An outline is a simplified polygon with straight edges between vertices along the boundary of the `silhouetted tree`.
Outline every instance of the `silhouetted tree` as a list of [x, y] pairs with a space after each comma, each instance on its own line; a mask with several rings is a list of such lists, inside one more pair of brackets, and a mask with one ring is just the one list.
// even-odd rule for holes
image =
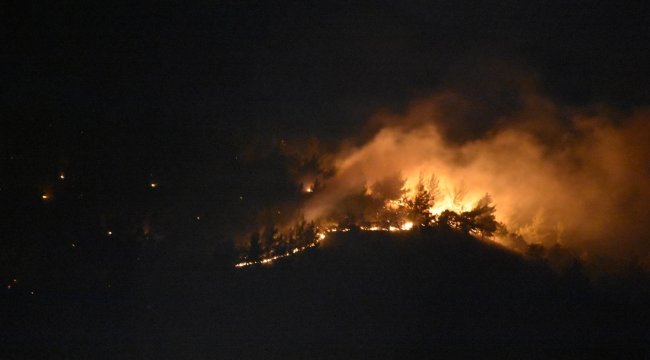
[[408, 208], [408, 216], [415, 226], [421, 227], [422, 226], [429, 226], [433, 220], [433, 216], [429, 210], [433, 205], [435, 200], [435, 195], [437, 192], [438, 181], [433, 175], [429, 181], [429, 185], [425, 186], [423, 179], [421, 177], [416, 187], [416, 192], [414, 198], [406, 201], [406, 204]]
[[261, 256], [260, 237], [258, 232], [254, 232], [251, 236], [250, 240], [249, 255], [249, 261], [259, 261]]
[[459, 229], [465, 233], [478, 233], [483, 237], [487, 236], [488, 237], [493, 236], [498, 227], [498, 223], [495, 218], [494, 214], [496, 211], [496, 207], [492, 205], [492, 201], [490, 196], [486, 194], [471, 211], [467, 211], [460, 214], [459, 221]]
[[290, 235], [290, 242], [295, 246], [303, 246], [311, 243], [315, 241], [316, 235], [316, 229], [314, 221], [308, 222], [303, 219], [301, 219], [296, 225]]
[[377, 213], [376, 219], [376, 223], [377, 223], [384, 227], [394, 226], [399, 227], [405, 218], [409, 217], [409, 207], [401, 205], [403, 206], [391, 207], [382, 207]]
[[298, 235], [299, 235], [299, 243], [302, 245], [306, 245], [311, 243], [314, 242], [316, 235], [315, 226], [314, 222], [308, 222], [303, 225], [302, 230]]
[[268, 251], [275, 251], [276, 244], [275, 244], [278, 231], [274, 224], [270, 223], [265, 226], [263, 236], [263, 245], [267, 252]]
[[500, 238], [501, 242], [503, 242], [506, 246], [523, 254], [528, 251], [529, 244], [525, 240], [521, 234], [511, 232], [507, 229], [506, 225], [502, 223], [498, 223], [497, 228], [495, 235]]
[[443, 230], [459, 229], [461, 221], [460, 220], [460, 215], [453, 211], [449, 210], [444, 210], [437, 218], [436, 225]]
[[288, 237], [284, 234], [280, 234], [277, 238], [276, 247], [276, 252], [279, 254], [284, 254], [288, 252], [289, 250], [289, 241]]

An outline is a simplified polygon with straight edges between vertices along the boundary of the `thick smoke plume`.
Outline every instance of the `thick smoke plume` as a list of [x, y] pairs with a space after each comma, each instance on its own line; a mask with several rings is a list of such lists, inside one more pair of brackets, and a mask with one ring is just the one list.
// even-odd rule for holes
[[[443, 93], [412, 103], [404, 113], [379, 113], [370, 122], [372, 131], [363, 138], [344, 141], [340, 151], [322, 158], [331, 174], [323, 178], [305, 206], [304, 213], [308, 220], [326, 218], [336, 211], [352, 196], [364, 191], [369, 194], [378, 189], [387, 194], [411, 193], [420, 179], [435, 176], [438, 182], [438, 192], [432, 213], [448, 209], [459, 211], [468, 210], [487, 193], [492, 197], [497, 209], [496, 218], [506, 226], [510, 236], [495, 239], [509, 246], [514, 246], [508, 238], [523, 238], [526, 242], [547, 245], [558, 244], [576, 251], [584, 258], [598, 256], [650, 258], [650, 222], [647, 218], [650, 214], [650, 109], [640, 109], [622, 114], [603, 107], [575, 108], [559, 105], [533, 91], [522, 91], [515, 110], [486, 119], [469, 119], [464, 115], [475, 113], [478, 106], [469, 98], [453, 93]], [[473, 120], [478, 128], [489, 124], [489, 128], [466, 138], [455, 136], [459, 129], [471, 129]]]

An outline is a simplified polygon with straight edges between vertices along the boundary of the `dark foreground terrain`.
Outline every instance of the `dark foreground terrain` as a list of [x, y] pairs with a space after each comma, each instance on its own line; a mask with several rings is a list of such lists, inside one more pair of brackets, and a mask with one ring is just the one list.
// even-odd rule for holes
[[178, 265], [165, 261], [152, 262], [137, 271], [130, 285], [119, 289], [60, 291], [50, 289], [35, 295], [17, 292], [2, 294], [2, 358], [94, 359], [99, 358], [190, 359], [303, 358], [371, 358], [408, 359], [449, 357], [460, 358], [642, 358], [650, 356], [649, 304], [638, 288], [628, 292], [623, 284], [607, 288], [592, 285], [578, 268], [558, 275], [542, 263], [529, 262], [498, 247], [470, 238], [455, 235], [363, 233], [350, 233], [329, 237], [320, 247], [269, 266], [240, 269], [213, 265]]

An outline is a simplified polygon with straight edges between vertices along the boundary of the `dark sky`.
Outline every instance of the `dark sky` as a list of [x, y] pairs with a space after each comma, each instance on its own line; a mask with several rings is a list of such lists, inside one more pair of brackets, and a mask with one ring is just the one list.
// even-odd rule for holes
[[204, 134], [205, 129], [229, 129], [232, 124], [252, 129], [341, 134], [345, 125], [363, 123], [367, 114], [379, 106], [397, 105], [424, 92], [456, 82], [481, 64], [495, 60], [523, 67], [541, 74], [542, 86], [551, 94], [567, 101], [580, 103], [598, 101], [627, 105], [647, 102], [649, 62], [647, 12], [639, 5], [590, 1], [562, 2], [532, 2], [510, 1], [472, 3], [431, 1], [379, 2], [369, 5], [328, 2], [298, 2], [287, 4], [207, 1], [175, 4], [90, 4], [67, 2], [8, 9], [9, 20], [2, 26], [7, 37], [3, 50], [4, 75], [2, 96], [3, 117], [22, 123], [61, 119], [82, 126], [93, 124], [106, 131], [145, 133], [189, 131], [188, 135]]
[[[407, 101], [446, 88], [490, 98], [488, 82], [508, 78], [513, 70], [535, 73], [542, 91], [567, 104], [605, 103], [625, 107], [647, 104], [649, 96], [650, 60], [648, 13], [640, 4], [595, 1], [549, 2], [500, 1], [492, 2], [389, 1], [363, 5], [344, 2], [241, 2], [201, 1], [151, 4], [64, 2], [3, 5], [0, 104], [2, 128], [2, 186], [7, 215], [22, 225], [8, 221], [6, 227], [15, 233], [34, 227], [16, 220], [23, 214], [51, 214], [52, 209], [41, 209], [40, 194], [52, 190], [61, 202], [63, 193], [71, 199], [83, 198], [83, 206], [71, 200], [59, 211], [87, 216], [88, 228], [106, 228], [120, 222], [125, 229], [146, 221], [168, 223], [168, 218], [191, 217], [200, 213], [220, 213], [221, 218], [202, 233], [205, 238], [216, 238], [220, 227], [268, 200], [289, 192], [281, 159], [270, 157], [263, 162], [243, 165], [238, 157], [250, 144], [309, 136], [335, 140], [357, 132], [377, 108], [402, 108]], [[160, 182], [159, 194], [152, 198], [149, 182]], [[69, 225], [53, 226], [66, 235], [77, 227]], [[60, 171], [67, 173], [64, 186], [57, 178]]]

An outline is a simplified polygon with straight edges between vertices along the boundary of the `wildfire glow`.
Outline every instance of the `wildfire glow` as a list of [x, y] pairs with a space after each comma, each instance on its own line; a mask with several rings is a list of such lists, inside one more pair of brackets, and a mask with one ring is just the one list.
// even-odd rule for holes
[[[518, 108], [507, 114], [485, 119], [492, 128], [476, 130], [469, 126], [477, 123], [465, 114], [482, 114], [484, 104], [454, 93], [441, 93], [414, 103], [401, 113], [382, 112], [373, 116], [368, 133], [342, 141], [336, 152], [323, 154], [322, 176], [317, 191], [302, 204], [300, 211], [308, 221], [335, 219], [356, 221], [368, 231], [395, 231], [403, 226], [397, 216], [376, 224], [374, 219], [387, 210], [398, 210], [408, 201], [413, 201], [419, 181], [435, 177], [437, 186], [432, 187], [434, 200], [429, 208], [431, 216], [439, 216], [446, 210], [460, 214], [471, 210], [485, 194], [489, 194], [496, 205], [495, 217], [512, 239], [493, 239], [514, 249], [526, 249], [527, 244], [560, 245], [575, 250], [580, 254], [610, 257], [640, 256], [650, 263], [650, 247], [646, 241], [650, 228], [644, 214], [650, 213], [650, 190], [645, 184], [650, 177], [650, 151], [647, 136], [650, 130], [650, 108], [641, 108], [627, 114], [598, 108], [568, 108], [536, 93], [531, 82], [525, 82], [517, 95]], [[385, 204], [385, 209], [376, 209], [376, 202]], [[346, 218], [346, 212], [354, 215]]]
[[[369, 131], [360, 138], [345, 139], [334, 153], [318, 154], [319, 169], [296, 175], [296, 184], [303, 184], [301, 191], [311, 195], [302, 197], [293, 210], [306, 222], [314, 224], [323, 234], [350, 230], [400, 232], [443, 223], [471, 235], [496, 241], [517, 251], [527, 251], [529, 244], [560, 245], [585, 256], [638, 256], [650, 263], [650, 247], [646, 241], [650, 225], [645, 219], [650, 211], [650, 189], [645, 185], [650, 177], [650, 151], [646, 135], [650, 132], [650, 109], [640, 109], [630, 114], [621, 114], [589, 108], [566, 108], [532, 91], [529, 83], [525, 81], [517, 97], [518, 109], [487, 121], [491, 128], [477, 130], [468, 125], [476, 125], [474, 115], [483, 113], [485, 104], [451, 93], [442, 93], [414, 103], [405, 111], [398, 113], [380, 113], [373, 117]], [[492, 230], [476, 227], [486, 218], [479, 216], [482, 199], [490, 199], [489, 212]], [[276, 255], [255, 263], [265, 264], [294, 253], [291, 249], [287, 254]], [[285, 219], [286, 224], [296, 220]], [[275, 251], [264, 249], [270, 255]]]

